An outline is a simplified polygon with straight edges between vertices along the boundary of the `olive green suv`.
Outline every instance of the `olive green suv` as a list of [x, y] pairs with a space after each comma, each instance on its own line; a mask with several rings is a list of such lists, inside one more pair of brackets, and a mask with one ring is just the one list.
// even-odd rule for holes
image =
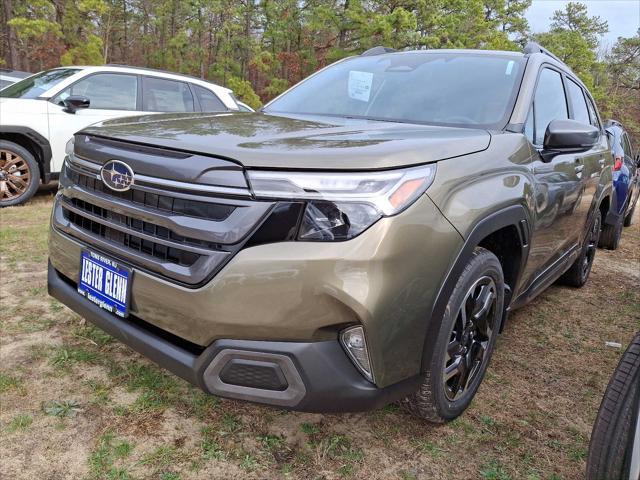
[[49, 293], [84, 317], [160, 365], [211, 394], [298, 410], [327, 412], [367, 410], [396, 400], [418, 416], [435, 422], [453, 419], [467, 407], [485, 374], [495, 343], [509, 311], [524, 304], [557, 279], [578, 288], [586, 282], [595, 254], [603, 216], [610, 206], [612, 156], [592, 98], [580, 80], [560, 61], [533, 43], [523, 53], [451, 50], [394, 52], [380, 47], [329, 66], [282, 94], [259, 112], [145, 116], [113, 120], [79, 131], [67, 147], [67, 156], [53, 210], [50, 237]]

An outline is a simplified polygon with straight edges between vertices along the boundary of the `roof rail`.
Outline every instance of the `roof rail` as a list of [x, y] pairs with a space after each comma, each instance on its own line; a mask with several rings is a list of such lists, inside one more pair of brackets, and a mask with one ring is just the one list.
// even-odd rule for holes
[[547, 49], [543, 47], [537, 43], [529, 40], [525, 46], [523, 52], [524, 54], [541, 53], [545, 54], [558, 61], [564, 63], [561, 59], [552, 53]]
[[153, 72], [170, 74], [179, 76], [186, 77], [202, 81], [209, 83], [215, 84], [215, 83], [203, 78], [193, 75], [175, 72], [167, 71], [169, 70], [158, 69], [147, 67], [136, 66], [124, 64], [114, 63], [109, 63], [103, 66], [114, 67], [119, 67], [136, 69], [146, 71]]
[[362, 53], [361, 56], [370, 56], [381, 55], [381, 54], [397, 52], [398, 50], [392, 48], [381, 46], [377, 46], [372, 48], [371, 48]]

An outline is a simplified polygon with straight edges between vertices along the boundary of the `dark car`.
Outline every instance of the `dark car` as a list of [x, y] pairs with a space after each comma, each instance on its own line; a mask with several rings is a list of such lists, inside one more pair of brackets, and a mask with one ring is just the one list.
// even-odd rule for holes
[[586, 480], [640, 480], [640, 331], [635, 336], [622, 356], [613, 374], [605, 391], [592, 432], [587, 463]]
[[438, 423], [456, 418], [469, 405], [481, 382], [508, 312], [525, 304], [558, 279], [575, 288], [587, 283], [612, 188], [612, 162], [607, 137], [588, 89], [564, 63], [534, 43], [523, 52], [452, 50], [390, 52], [382, 47], [340, 61], [316, 73], [254, 113], [164, 115], [116, 119], [81, 130], [70, 144], [53, 210], [50, 237], [49, 292], [84, 317], [168, 369], [212, 394], [306, 411], [359, 411], [396, 401], [421, 418]]
[[4, 68], [0, 68], [0, 89], [13, 84], [22, 79], [26, 78], [31, 75], [31, 73], [15, 70]]
[[599, 245], [605, 248], [614, 250], [618, 247], [623, 227], [630, 226], [640, 192], [640, 155], [634, 158], [630, 137], [620, 122], [611, 119], [604, 125], [610, 142], [612, 155], [614, 159], [613, 172], [612, 171], [613, 187], [612, 204], [604, 223]]

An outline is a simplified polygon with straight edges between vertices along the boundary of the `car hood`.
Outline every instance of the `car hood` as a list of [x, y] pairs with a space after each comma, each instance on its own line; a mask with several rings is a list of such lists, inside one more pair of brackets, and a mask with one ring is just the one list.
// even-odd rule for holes
[[484, 130], [420, 125], [325, 116], [290, 115], [258, 113], [224, 113], [220, 114], [172, 114], [150, 115], [109, 120], [86, 128], [82, 133], [125, 141], [214, 156], [235, 161], [250, 168], [331, 169], [381, 169], [427, 163], [485, 150], [490, 142], [490, 134]]
[[47, 101], [38, 99], [25, 99], [0, 97], [0, 120], [2, 124], [7, 125], [13, 124], [10, 117], [4, 117], [4, 115], [9, 115], [14, 112], [21, 114], [46, 114], [47, 110]]

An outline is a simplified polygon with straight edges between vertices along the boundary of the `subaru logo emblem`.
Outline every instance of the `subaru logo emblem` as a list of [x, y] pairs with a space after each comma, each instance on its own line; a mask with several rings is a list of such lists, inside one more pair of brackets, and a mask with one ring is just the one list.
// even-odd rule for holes
[[101, 177], [104, 184], [112, 190], [121, 192], [129, 190], [134, 181], [134, 173], [130, 166], [123, 162], [116, 160], [110, 160], [104, 164], [101, 170]]

